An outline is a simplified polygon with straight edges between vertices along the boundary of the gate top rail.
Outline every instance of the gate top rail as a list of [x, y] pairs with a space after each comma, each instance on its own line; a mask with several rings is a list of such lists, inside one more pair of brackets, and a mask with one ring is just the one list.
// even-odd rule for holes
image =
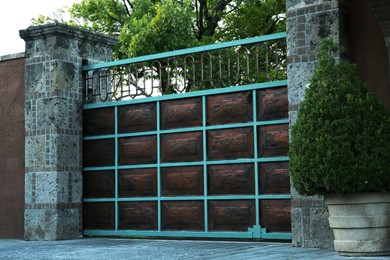
[[84, 81], [84, 98], [87, 103], [98, 103], [102, 102], [179, 93], [205, 89], [226, 87], [249, 84], [266, 82], [286, 79], [286, 32], [274, 34], [190, 48], [108, 62], [83, 66]]

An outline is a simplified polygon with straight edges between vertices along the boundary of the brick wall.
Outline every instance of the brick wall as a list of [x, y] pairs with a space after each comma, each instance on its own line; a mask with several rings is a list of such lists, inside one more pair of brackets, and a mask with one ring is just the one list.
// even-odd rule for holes
[[25, 64], [24, 53], [9, 55], [0, 57], [0, 239], [9, 238], [23, 238], [24, 190], [24, 66]]

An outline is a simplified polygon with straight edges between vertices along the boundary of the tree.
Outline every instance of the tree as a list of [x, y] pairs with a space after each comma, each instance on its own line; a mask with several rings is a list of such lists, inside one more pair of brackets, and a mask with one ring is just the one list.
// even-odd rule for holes
[[[73, 4], [70, 8], [59, 10], [54, 17], [47, 17], [41, 16], [33, 20], [33, 24], [37, 25], [58, 20], [74, 26], [78, 26], [98, 32], [119, 37], [119, 42], [115, 54], [116, 58], [124, 58], [174, 50], [217, 42], [239, 39], [278, 32], [285, 30], [285, 0], [83, 0], [79, 3]], [[71, 15], [70, 21], [65, 21], [62, 15], [67, 12]]]

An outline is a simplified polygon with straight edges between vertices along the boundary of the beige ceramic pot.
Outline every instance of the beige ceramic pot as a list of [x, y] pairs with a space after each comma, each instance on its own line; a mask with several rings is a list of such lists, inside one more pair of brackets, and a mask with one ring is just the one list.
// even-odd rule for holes
[[328, 195], [324, 197], [329, 211], [329, 222], [335, 237], [334, 243], [335, 249], [340, 255], [353, 256], [367, 256], [390, 255], [390, 193], [378, 192], [380, 193], [361, 193], [341, 195]]

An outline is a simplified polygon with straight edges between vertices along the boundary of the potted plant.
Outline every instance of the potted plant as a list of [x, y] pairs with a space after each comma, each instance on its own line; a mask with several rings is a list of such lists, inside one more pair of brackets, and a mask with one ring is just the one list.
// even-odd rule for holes
[[291, 177], [295, 188], [302, 195], [323, 195], [329, 211], [329, 222], [335, 236], [334, 245], [336, 250], [342, 255], [390, 255], [390, 115], [384, 106], [374, 96], [360, 79], [357, 74], [355, 65], [341, 59], [339, 46], [329, 39], [325, 39], [322, 43], [319, 54], [319, 62], [311, 80], [304, 100], [300, 106], [297, 122], [291, 127], [290, 160]]

